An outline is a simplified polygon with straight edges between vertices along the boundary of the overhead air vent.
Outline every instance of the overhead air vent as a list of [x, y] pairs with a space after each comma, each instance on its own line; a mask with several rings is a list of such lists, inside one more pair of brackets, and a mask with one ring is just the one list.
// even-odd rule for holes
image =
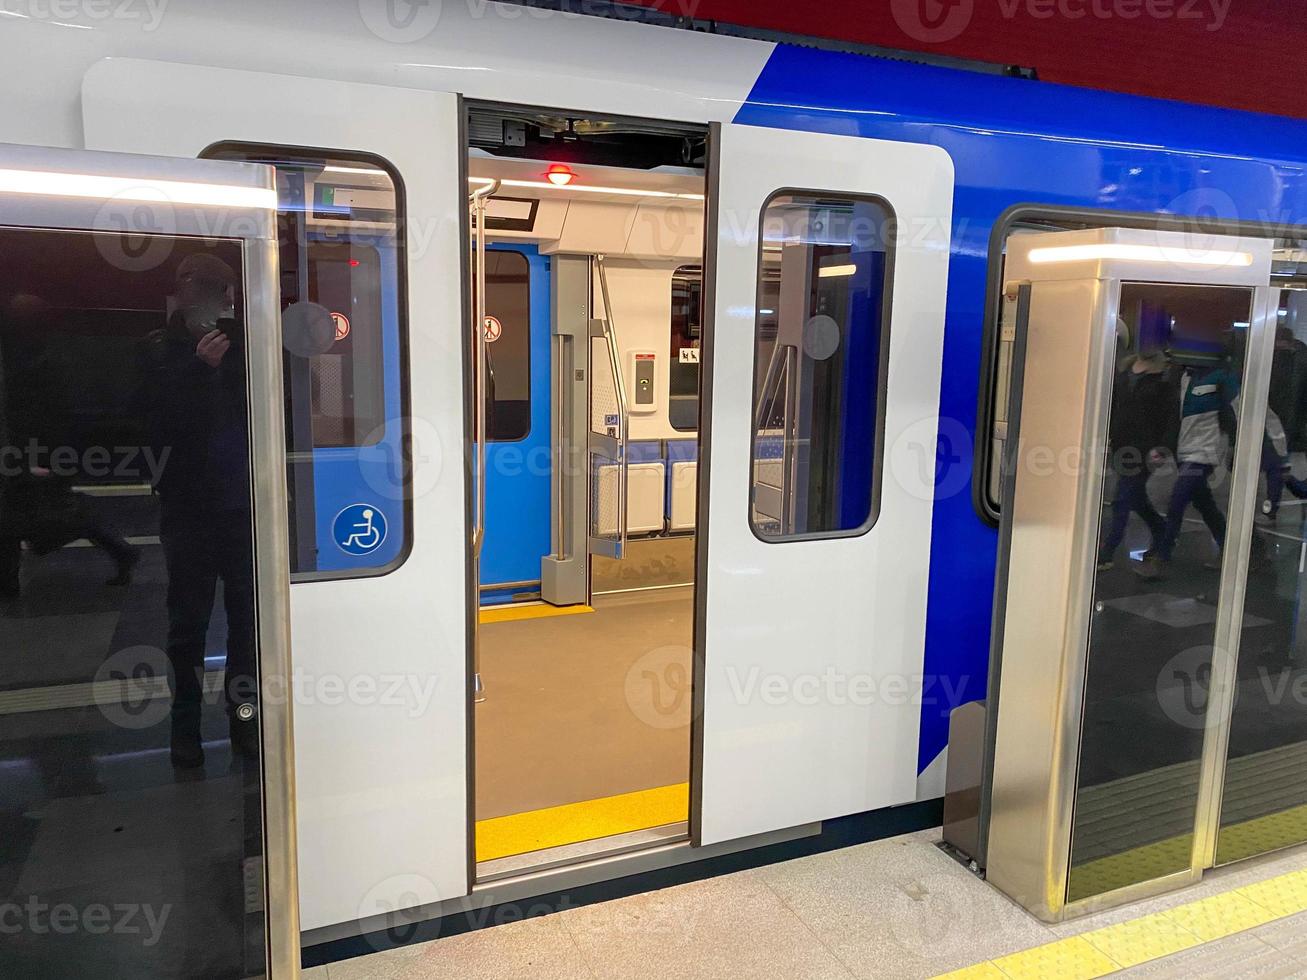
[[486, 214], [486, 228], [491, 231], [533, 232], [539, 204], [539, 200], [497, 197], [488, 202]]

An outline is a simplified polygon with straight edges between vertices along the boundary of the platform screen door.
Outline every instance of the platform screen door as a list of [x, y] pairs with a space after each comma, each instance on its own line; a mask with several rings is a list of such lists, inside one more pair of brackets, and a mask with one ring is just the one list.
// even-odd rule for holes
[[287, 677], [284, 483], [277, 465], [281, 427], [266, 407], [280, 386], [272, 171], [256, 166], [0, 145], [0, 650], [0, 906], [4, 911], [0, 976], [215, 977], [295, 976], [298, 945], [290, 786], [290, 730], [284, 697], [265, 696], [269, 680]]

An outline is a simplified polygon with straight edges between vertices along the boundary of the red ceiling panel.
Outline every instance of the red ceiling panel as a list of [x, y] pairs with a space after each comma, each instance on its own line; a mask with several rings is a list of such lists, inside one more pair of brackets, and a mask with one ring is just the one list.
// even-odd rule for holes
[[823, 4], [797, 3], [792, 0], [634, 0], [668, 13], [750, 27], [1036, 68], [1043, 80], [1307, 118], [1307, 0], [828, 0]]

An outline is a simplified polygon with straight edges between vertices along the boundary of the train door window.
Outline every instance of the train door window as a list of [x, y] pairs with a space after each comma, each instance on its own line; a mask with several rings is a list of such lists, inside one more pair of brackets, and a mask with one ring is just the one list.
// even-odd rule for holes
[[675, 270], [672, 281], [671, 316], [671, 346], [669, 364], [669, 423], [677, 431], [692, 432], [698, 429], [699, 401], [699, 369], [702, 332], [702, 269], [698, 266], [683, 266]]
[[[401, 561], [407, 546], [408, 473], [405, 428], [404, 311], [402, 303], [402, 189], [397, 175], [381, 161], [359, 155], [242, 144], [218, 144], [203, 155], [269, 164], [277, 168], [278, 220], [292, 573], [300, 577], [339, 577], [390, 570]], [[357, 510], [355, 524], [370, 522], [369, 549], [337, 539], [338, 524], [352, 513]]]
[[530, 294], [529, 261], [521, 251], [491, 248], [486, 252], [486, 312], [489, 321], [486, 328], [487, 346], [488, 423], [492, 441], [507, 442], [521, 441], [529, 435], [531, 426], [530, 382]]
[[1000, 251], [994, 260], [997, 275], [996, 312], [993, 316], [993, 341], [988, 355], [990, 362], [986, 424], [978, 437], [982, 465], [977, 466], [976, 472], [985, 476], [978, 494], [979, 506], [987, 516], [996, 520], [1001, 508], [1003, 476], [1002, 467], [1009, 426], [1013, 358], [1016, 338], [1015, 303], [1004, 301], [1000, 294], [1004, 284], [1007, 246], [1015, 235], [1090, 227], [1082, 223], [1021, 222], [1011, 226]]
[[892, 254], [885, 235], [894, 218], [887, 202], [874, 198], [780, 191], [766, 203], [762, 216], [758, 304], [756, 326], [751, 521], [756, 536], [765, 541], [858, 534], [870, 529], [877, 514]]

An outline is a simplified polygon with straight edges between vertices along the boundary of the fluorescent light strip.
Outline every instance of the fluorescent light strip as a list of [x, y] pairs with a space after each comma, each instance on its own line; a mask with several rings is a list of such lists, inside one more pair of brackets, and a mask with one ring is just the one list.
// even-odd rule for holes
[[328, 165], [323, 168], [325, 172], [337, 173], [360, 174], [376, 176], [388, 176], [387, 172], [378, 168], [345, 166], [341, 165]]
[[824, 267], [819, 270], [819, 278], [828, 278], [849, 277], [855, 275], [857, 271], [857, 266], [852, 264]]
[[[558, 192], [571, 192], [594, 193], [640, 197], [704, 201], [706, 197], [702, 194], [684, 193], [616, 187], [572, 184], [568, 185], [556, 185], [546, 181], [535, 181], [512, 179], [505, 179], [500, 181], [502, 187], [542, 189]], [[483, 186], [491, 184], [492, 180], [484, 178], [468, 177], [469, 183]]]
[[1128, 261], [1163, 262], [1176, 264], [1221, 267], [1250, 267], [1255, 259], [1250, 252], [1225, 250], [1191, 251], [1182, 248], [1120, 243], [1099, 243], [1094, 244], [1045, 247], [1032, 249], [1029, 254], [1029, 260], [1036, 264], [1112, 259]]
[[0, 192], [48, 196], [234, 207], [277, 210], [277, 196], [274, 189], [207, 183], [44, 171], [0, 169]]

